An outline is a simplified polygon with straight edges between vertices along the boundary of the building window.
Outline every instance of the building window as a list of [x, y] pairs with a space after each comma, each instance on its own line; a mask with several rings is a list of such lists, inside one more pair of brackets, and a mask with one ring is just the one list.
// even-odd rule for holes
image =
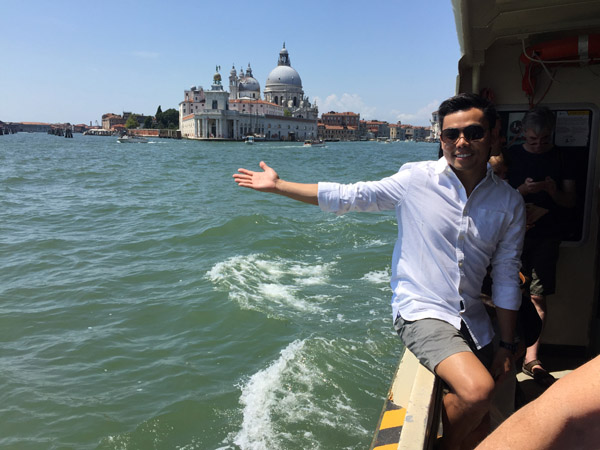
[[218, 102], [217, 100], [213, 100], [212, 103], [212, 109], [218, 109]]

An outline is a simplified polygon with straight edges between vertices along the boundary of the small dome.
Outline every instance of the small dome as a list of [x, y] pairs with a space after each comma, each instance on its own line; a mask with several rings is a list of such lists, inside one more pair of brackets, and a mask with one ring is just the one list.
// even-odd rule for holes
[[274, 85], [280, 85], [282, 84], [296, 86], [302, 88], [302, 84], [301, 79], [297, 71], [290, 66], [280, 65], [271, 71], [267, 78], [266, 87]]
[[251, 77], [245, 77], [240, 81], [239, 90], [242, 91], [260, 91], [260, 86], [258, 82], [255, 78]]

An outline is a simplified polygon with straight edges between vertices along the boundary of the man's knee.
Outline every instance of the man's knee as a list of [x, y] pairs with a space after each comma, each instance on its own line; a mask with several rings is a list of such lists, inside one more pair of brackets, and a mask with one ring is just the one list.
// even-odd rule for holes
[[490, 407], [495, 384], [491, 376], [483, 377], [482, 376], [472, 379], [467, 378], [465, 383], [455, 392], [457, 396], [461, 401], [466, 406], [470, 409], [477, 410], [483, 412], [487, 412]]
[[467, 352], [462, 352], [454, 355], [443, 361], [436, 367], [436, 372], [448, 385], [451, 392], [455, 395], [458, 402], [458, 408], [482, 412], [487, 412], [490, 406], [495, 384], [490, 374], [473, 353]]

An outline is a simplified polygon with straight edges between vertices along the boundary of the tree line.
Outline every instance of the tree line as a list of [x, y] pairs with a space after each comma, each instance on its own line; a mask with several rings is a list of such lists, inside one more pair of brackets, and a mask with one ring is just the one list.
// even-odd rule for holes
[[[150, 117], [146, 117], [143, 124], [143, 128], [148, 129], [178, 129], [179, 125], [179, 113], [175, 108], [170, 108], [163, 112], [159, 104], [154, 118]], [[125, 126], [127, 129], [138, 128], [140, 124], [135, 114], [131, 114], [127, 120]]]

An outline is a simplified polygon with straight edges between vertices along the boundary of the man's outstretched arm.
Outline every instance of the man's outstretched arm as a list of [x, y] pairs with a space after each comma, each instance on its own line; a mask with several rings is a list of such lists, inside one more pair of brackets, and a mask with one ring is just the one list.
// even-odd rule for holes
[[307, 184], [290, 182], [280, 179], [277, 173], [262, 160], [259, 166], [264, 170], [260, 172], [251, 171], [243, 168], [238, 169], [238, 173], [233, 175], [234, 180], [239, 186], [253, 189], [258, 191], [274, 193], [292, 198], [296, 200], [315, 205], [318, 205], [318, 184]]

